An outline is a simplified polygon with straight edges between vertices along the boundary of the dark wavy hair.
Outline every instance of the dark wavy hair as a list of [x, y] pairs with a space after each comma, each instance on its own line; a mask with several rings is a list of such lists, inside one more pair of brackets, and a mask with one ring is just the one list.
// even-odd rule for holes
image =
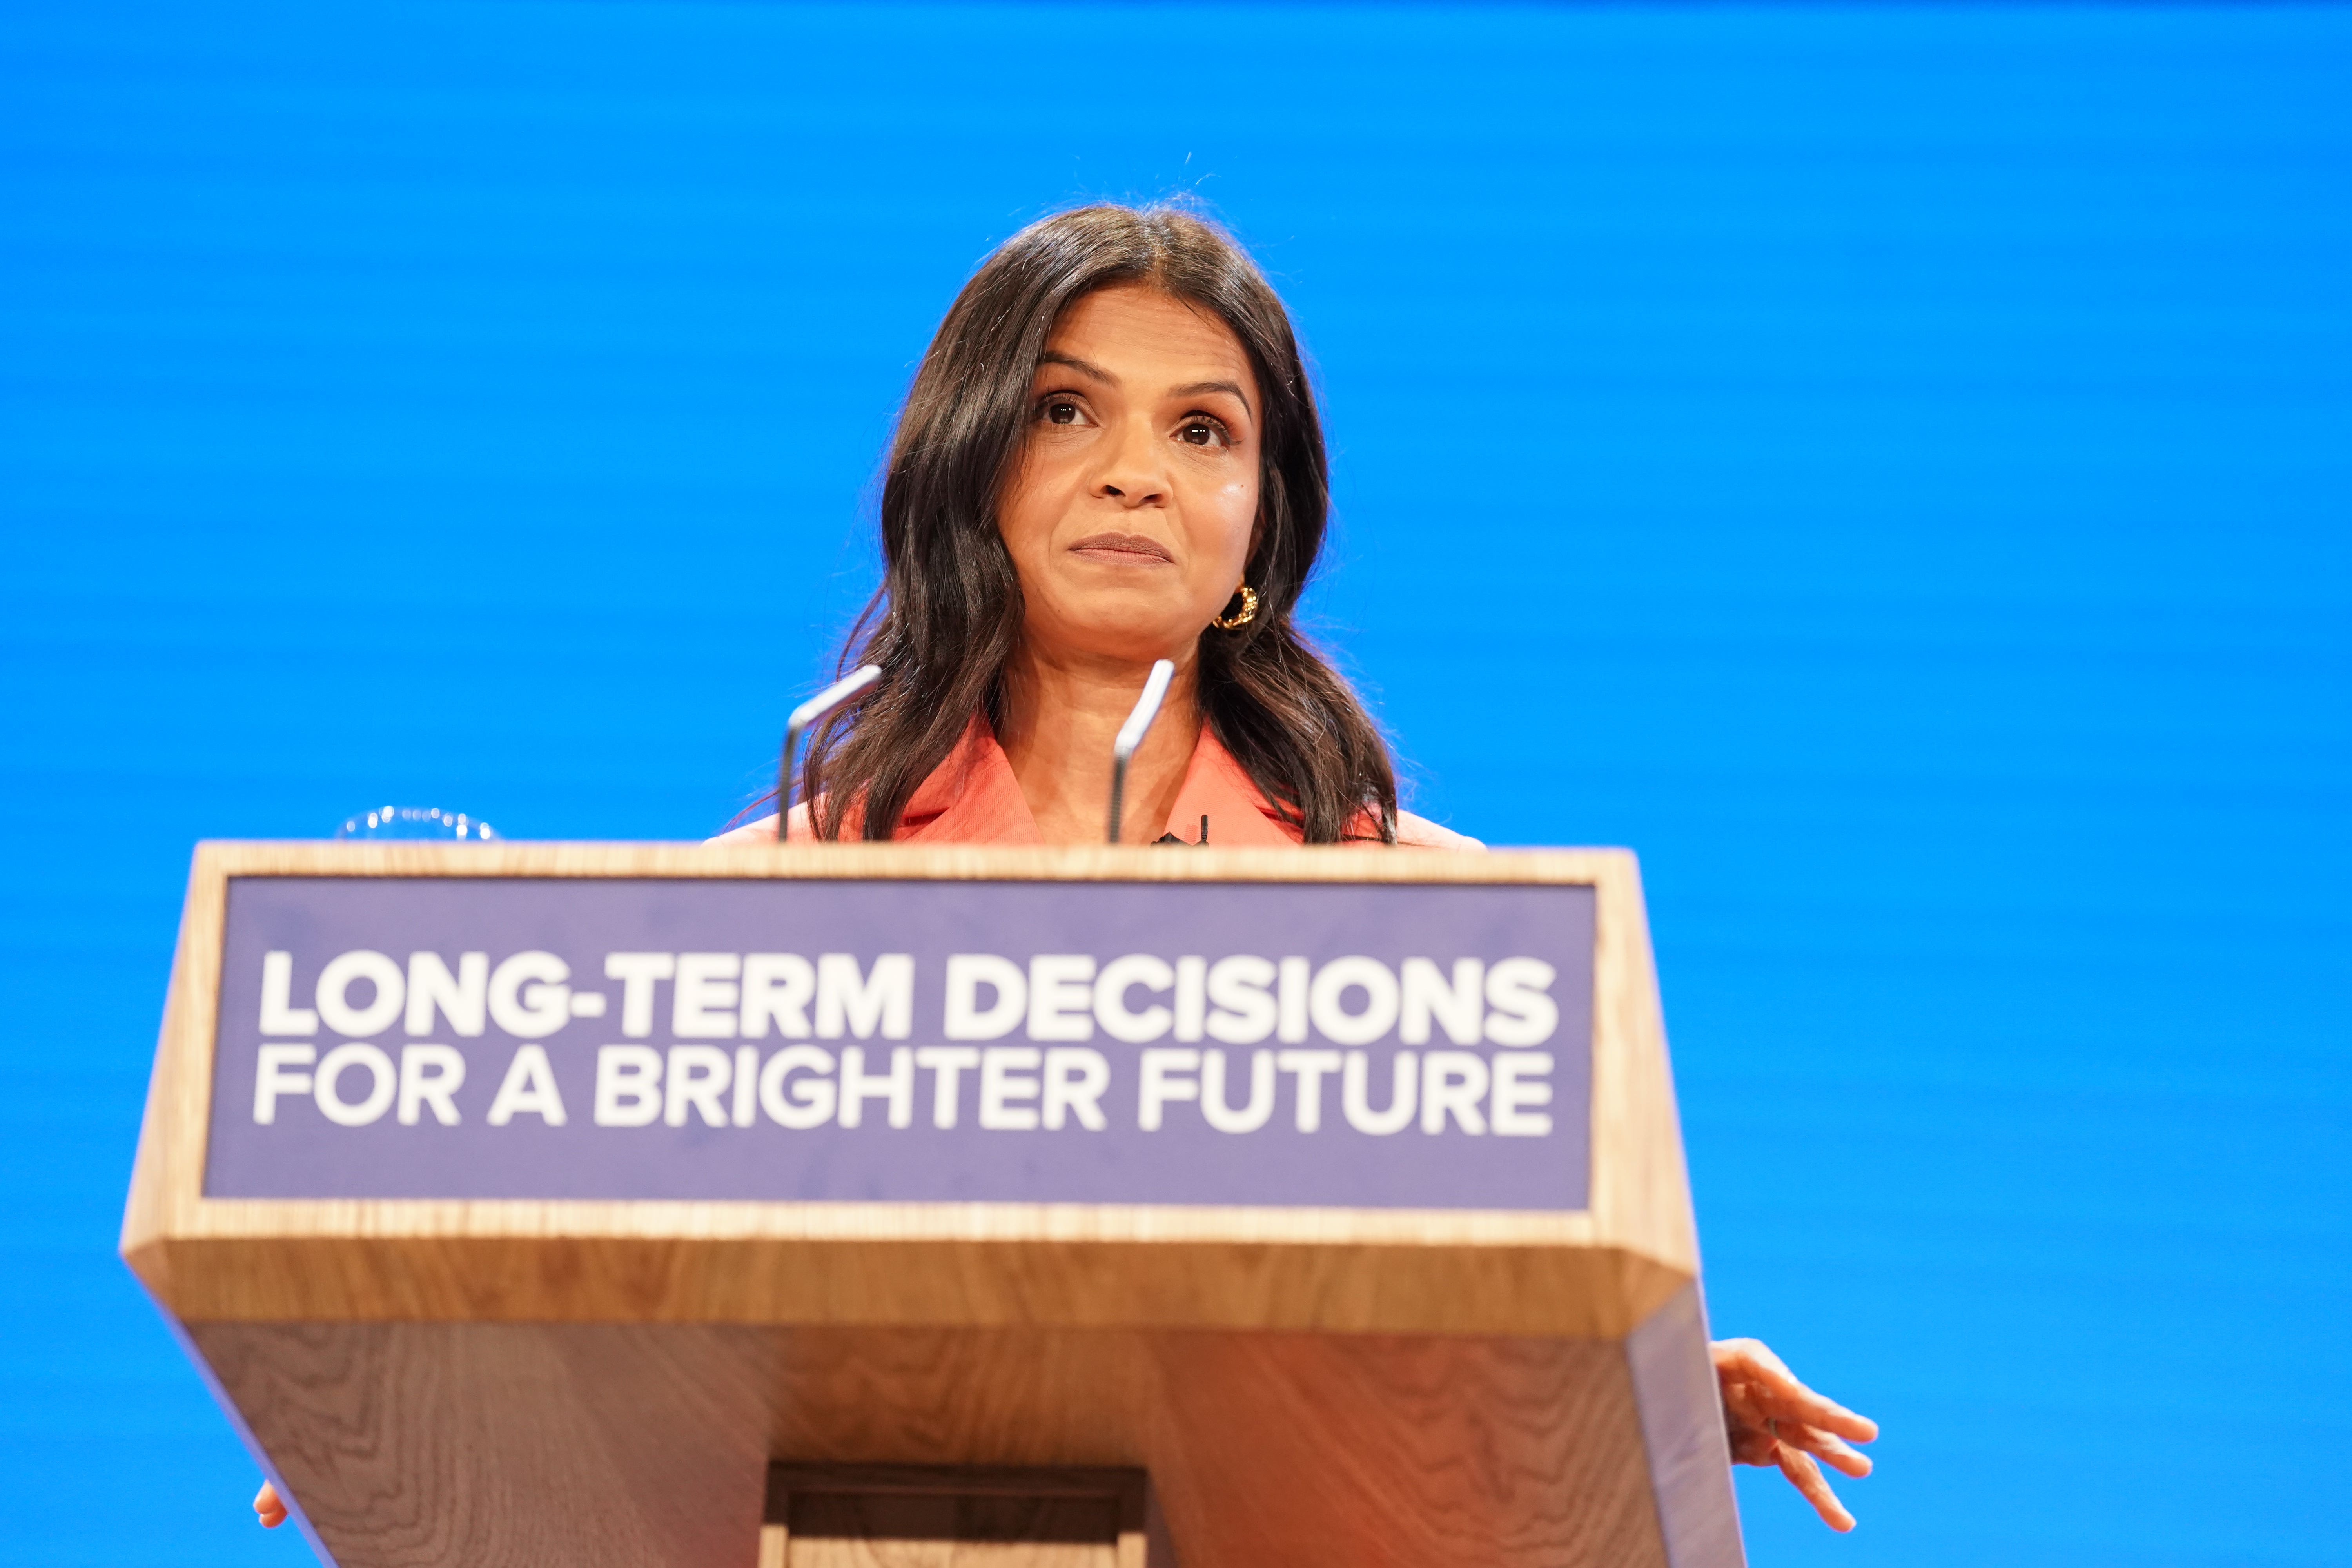
[[1318, 410], [1286, 310], [1239, 244], [1213, 224], [1181, 209], [1096, 205], [1064, 212], [1026, 227], [989, 257], [958, 295], [924, 356], [896, 428], [879, 510], [885, 580], [845, 641], [840, 666], [878, 664], [884, 679], [812, 736], [801, 778], [818, 837], [838, 838], [854, 809], [866, 839], [887, 839], [917, 787], [950, 753], [977, 711], [1003, 729], [1003, 670], [1022, 635], [1024, 595], [996, 520], [996, 502], [1027, 437], [1032, 381], [1056, 319], [1079, 298], [1108, 286], [1142, 283], [1215, 314], [1246, 351], [1264, 402], [1260, 507], [1244, 579], [1258, 592], [1256, 616], [1238, 632], [1203, 628], [1198, 653], [1199, 702], [1216, 736], [1308, 843], [1395, 837], [1396, 785], [1385, 743], [1344, 680], [1300, 637], [1292, 617], [1324, 539], [1328, 504], [1327, 461]]

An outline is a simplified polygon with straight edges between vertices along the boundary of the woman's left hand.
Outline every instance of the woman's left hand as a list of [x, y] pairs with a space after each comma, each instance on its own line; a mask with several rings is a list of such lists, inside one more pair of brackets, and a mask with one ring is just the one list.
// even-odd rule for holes
[[1816, 1458], [1857, 1479], [1872, 1472], [1872, 1461], [1847, 1442], [1870, 1442], [1879, 1435], [1876, 1424], [1820, 1395], [1800, 1382], [1770, 1350], [1754, 1338], [1715, 1342], [1709, 1348], [1721, 1384], [1731, 1457], [1736, 1463], [1778, 1467], [1833, 1531], [1852, 1531], [1856, 1521], [1834, 1495], [1819, 1468]]

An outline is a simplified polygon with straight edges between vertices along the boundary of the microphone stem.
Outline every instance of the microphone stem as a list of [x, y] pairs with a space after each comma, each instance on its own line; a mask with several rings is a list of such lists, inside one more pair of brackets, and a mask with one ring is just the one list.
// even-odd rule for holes
[[1115, 755], [1108, 813], [1108, 842], [1114, 845], [1119, 843], [1122, 822], [1124, 787], [1128, 764], [1127, 758]]
[[1107, 842], [1115, 845], [1119, 843], [1127, 766], [1158, 714], [1175, 670], [1172, 661], [1163, 658], [1154, 663], [1138, 701], [1115, 739], [1113, 752], [1113, 774], [1107, 816]]
[[794, 708], [790, 714], [781, 753], [777, 792], [778, 802], [776, 840], [781, 845], [789, 839], [793, 766], [802, 735], [811, 727], [873, 686], [881, 679], [882, 672], [877, 665], [864, 665]]

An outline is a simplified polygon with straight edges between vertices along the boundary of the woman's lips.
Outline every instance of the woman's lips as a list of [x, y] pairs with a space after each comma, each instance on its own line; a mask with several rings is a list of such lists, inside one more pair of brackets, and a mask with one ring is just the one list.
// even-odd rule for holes
[[1146, 536], [1114, 532], [1105, 532], [1086, 537], [1070, 546], [1071, 552], [1106, 563], [1142, 564], [1147, 563], [1173, 563], [1172, 554], [1164, 545]]

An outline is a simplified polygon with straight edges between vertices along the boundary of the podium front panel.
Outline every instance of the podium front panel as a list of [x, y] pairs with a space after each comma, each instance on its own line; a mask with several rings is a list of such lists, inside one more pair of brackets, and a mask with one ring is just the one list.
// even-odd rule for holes
[[1159, 1561], [1723, 1564], [1740, 1561], [1678, 1134], [1636, 872], [1623, 851], [1454, 851], [211, 844], [199, 847], [124, 1236], [124, 1254], [175, 1322], [324, 1553], [347, 1568], [442, 1562], [755, 1563], [769, 1465], [1081, 1468], [1150, 1475]]

